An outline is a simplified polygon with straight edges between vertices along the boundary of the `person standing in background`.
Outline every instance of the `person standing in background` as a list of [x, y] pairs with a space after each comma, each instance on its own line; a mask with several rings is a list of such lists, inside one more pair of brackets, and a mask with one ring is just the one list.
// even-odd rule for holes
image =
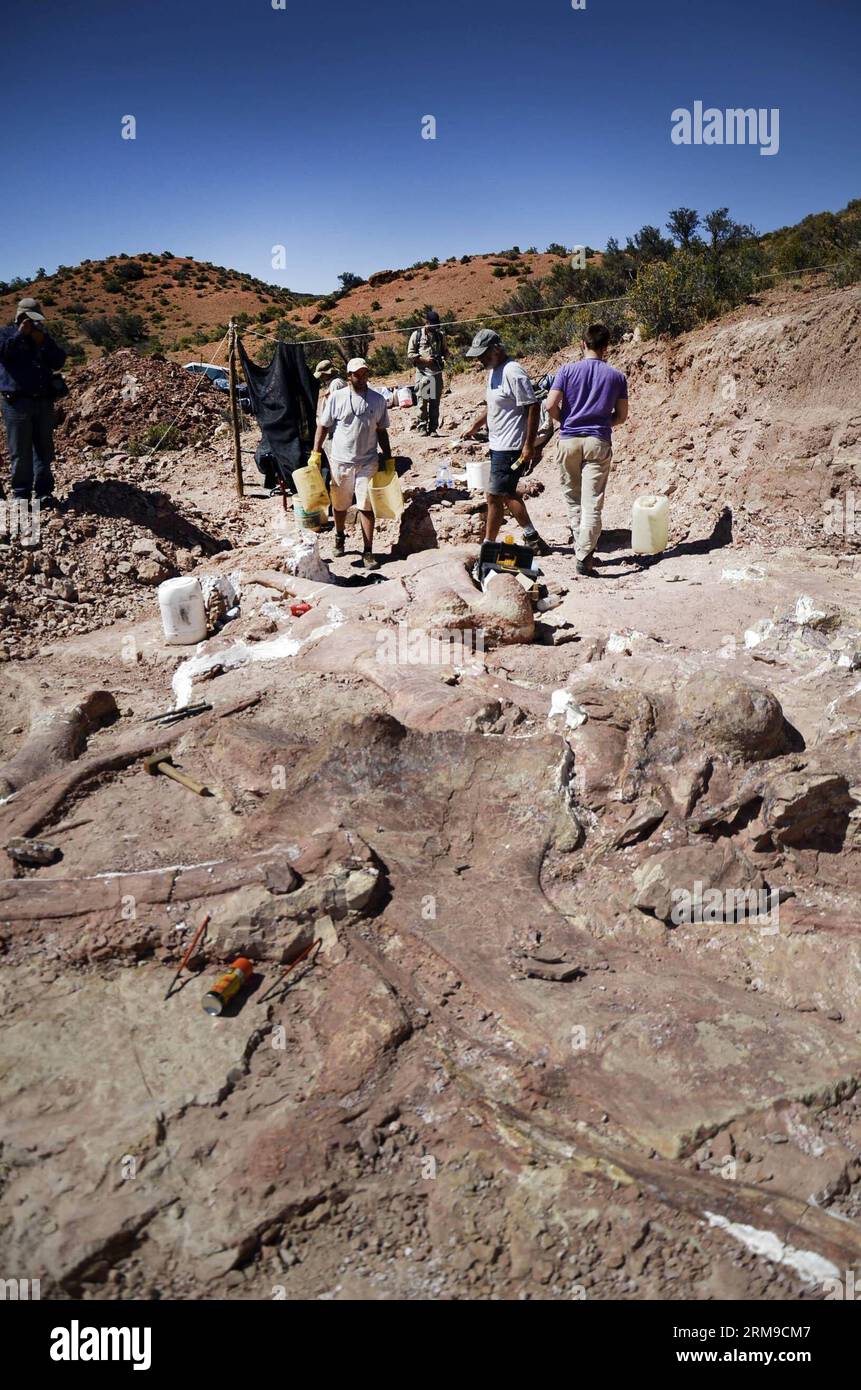
[[345, 388], [347, 384], [346, 379], [341, 376], [331, 360], [323, 358], [317, 365], [313, 374], [320, 385], [320, 392], [318, 400], [318, 407], [317, 422], [319, 422], [328, 399], [335, 391]]
[[437, 435], [444, 379], [443, 375], [447, 352], [446, 338], [440, 326], [440, 315], [433, 309], [426, 314], [425, 325], [412, 333], [408, 346], [408, 360], [415, 368], [415, 387], [420, 406], [418, 432], [432, 436]]
[[32, 496], [42, 506], [53, 504], [54, 479], [51, 466], [55, 457], [53, 440], [55, 389], [54, 376], [64, 365], [67, 353], [48, 334], [40, 304], [34, 298], [24, 298], [18, 304], [15, 323], [0, 330], [0, 395], [11, 464], [11, 491], [14, 499], [29, 500]]

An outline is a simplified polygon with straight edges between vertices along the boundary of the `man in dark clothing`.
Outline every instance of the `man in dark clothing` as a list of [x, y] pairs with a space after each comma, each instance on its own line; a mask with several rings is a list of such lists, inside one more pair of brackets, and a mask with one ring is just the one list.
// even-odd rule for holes
[[55, 394], [51, 377], [65, 364], [66, 352], [47, 333], [40, 304], [34, 298], [24, 298], [18, 305], [15, 324], [0, 329], [0, 396], [11, 462], [11, 489], [14, 498], [29, 500], [32, 494], [42, 504], [52, 495], [54, 483], [51, 467], [54, 457], [53, 435]]

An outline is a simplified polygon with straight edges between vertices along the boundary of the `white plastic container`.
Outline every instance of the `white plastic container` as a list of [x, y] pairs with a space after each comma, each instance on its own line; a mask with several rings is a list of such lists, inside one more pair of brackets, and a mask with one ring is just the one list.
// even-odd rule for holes
[[414, 406], [415, 402], [415, 396], [414, 389], [409, 386], [399, 386], [397, 389], [397, 395], [398, 405], [403, 408], [409, 408]]
[[491, 464], [489, 459], [476, 461], [466, 461], [467, 486], [470, 490], [486, 492], [489, 486], [490, 480]]
[[195, 644], [205, 639], [207, 634], [207, 622], [203, 592], [198, 579], [190, 577], [179, 577], [162, 582], [158, 589], [158, 599], [166, 642], [171, 645], [188, 645]]
[[669, 504], [666, 496], [644, 495], [634, 501], [632, 515], [632, 549], [634, 553], [650, 555], [658, 554], [666, 549], [668, 541], [669, 515]]

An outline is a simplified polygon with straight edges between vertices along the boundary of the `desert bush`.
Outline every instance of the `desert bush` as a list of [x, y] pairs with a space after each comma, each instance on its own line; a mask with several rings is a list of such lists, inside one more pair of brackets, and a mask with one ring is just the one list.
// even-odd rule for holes
[[130, 347], [145, 340], [148, 332], [143, 316], [137, 314], [121, 312], [115, 316], [102, 315], [87, 319], [83, 319], [80, 325], [81, 329], [92, 342], [107, 352], [120, 347]]
[[337, 292], [339, 296], [344, 295], [354, 288], [357, 288], [365, 284], [365, 280], [360, 276], [351, 272], [344, 272], [338, 276], [340, 284], [340, 290]]
[[861, 278], [861, 249], [855, 249], [835, 264], [831, 272], [831, 281], [834, 286], [841, 288], [857, 283]]
[[762, 260], [754, 246], [719, 256], [680, 249], [668, 262], [653, 262], [642, 267], [630, 295], [632, 307], [649, 335], [669, 334], [673, 336], [691, 329], [742, 302], [753, 291]]
[[124, 260], [121, 265], [115, 267], [114, 274], [119, 280], [128, 282], [140, 280], [146, 277], [142, 266], [134, 259]]
[[72, 336], [74, 331], [61, 317], [52, 320], [50, 327], [53, 339], [67, 352], [67, 365], [77, 365], [83, 363], [86, 359], [86, 354], [83, 347], [78, 338]]
[[688, 251], [679, 251], [668, 261], [654, 261], [641, 268], [630, 294], [631, 305], [649, 337], [667, 334], [673, 336], [693, 328], [717, 312], [717, 305], [708, 265], [705, 258]]
[[156, 422], [148, 427], [139, 435], [129, 441], [128, 452], [133, 456], [138, 457], [153, 450], [171, 450], [180, 448], [183, 441], [181, 432], [176, 425], [165, 422]]
[[375, 350], [368, 360], [373, 373], [378, 376], [388, 375], [402, 370], [404, 366], [404, 357], [392, 345], [384, 345]]

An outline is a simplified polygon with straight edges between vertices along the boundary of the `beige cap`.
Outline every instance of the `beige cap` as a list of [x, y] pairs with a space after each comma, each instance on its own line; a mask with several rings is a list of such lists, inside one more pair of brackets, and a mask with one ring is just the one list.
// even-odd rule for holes
[[337, 370], [329, 359], [322, 359], [317, 365], [313, 373], [316, 379], [320, 379], [324, 376], [333, 376], [337, 374]]
[[347, 365], [347, 373], [352, 374], [364, 369], [370, 370], [368, 363], [364, 358], [352, 358]]
[[45, 323], [45, 318], [41, 311], [41, 305], [35, 298], [25, 297], [18, 304], [16, 312], [16, 321], [23, 316], [36, 323]]

